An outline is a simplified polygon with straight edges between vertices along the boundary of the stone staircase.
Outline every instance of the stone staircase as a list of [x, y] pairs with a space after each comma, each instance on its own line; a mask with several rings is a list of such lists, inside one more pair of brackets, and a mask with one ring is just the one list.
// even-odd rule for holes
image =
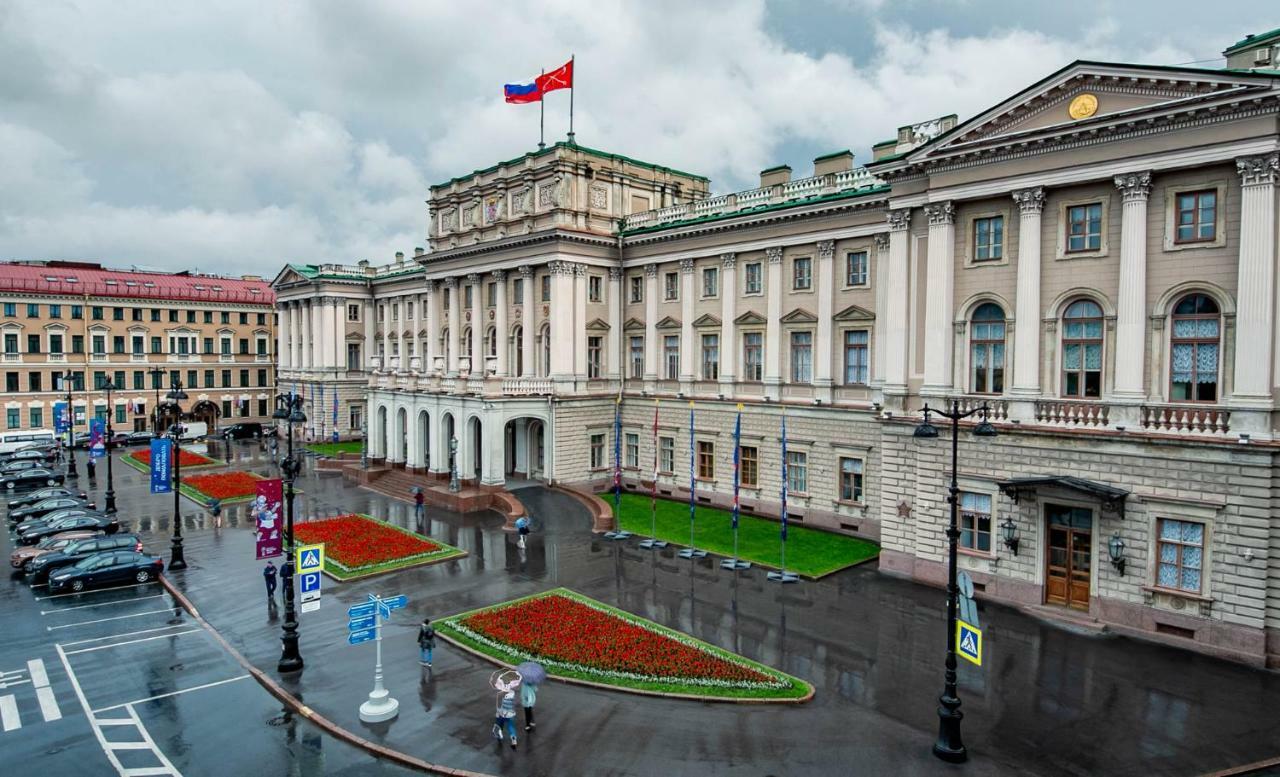
[[503, 489], [483, 489], [472, 486], [464, 486], [457, 493], [448, 491], [448, 482], [384, 465], [372, 466], [367, 470], [362, 469], [357, 461], [341, 467], [344, 479], [389, 497], [410, 503], [414, 502], [414, 488], [421, 488], [427, 504], [460, 513], [491, 510], [500, 514], [506, 519], [506, 530], [514, 530], [515, 520], [528, 514], [525, 507], [512, 493]]
[[1092, 617], [1086, 612], [1065, 607], [1046, 605], [1025, 605], [1019, 609], [1027, 614], [1039, 620], [1074, 633], [1086, 636], [1099, 636], [1109, 632], [1106, 624]]

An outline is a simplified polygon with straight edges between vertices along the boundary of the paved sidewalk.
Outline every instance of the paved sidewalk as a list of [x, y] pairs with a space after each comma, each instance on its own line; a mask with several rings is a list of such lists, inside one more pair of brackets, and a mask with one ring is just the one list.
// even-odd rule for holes
[[[321, 610], [301, 617], [302, 649], [308, 668], [288, 686], [309, 706], [360, 736], [437, 764], [497, 774], [737, 775], [938, 774], [954, 771], [928, 752], [936, 730], [935, 699], [942, 683], [942, 596], [938, 590], [881, 576], [870, 565], [786, 589], [765, 582], [762, 570], [733, 575], [719, 570], [716, 561], [691, 562], [592, 537], [583, 507], [562, 494], [538, 488], [520, 490], [537, 528], [523, 558], [497, 516], [452, 516], [428, 509], [426, 525], [414, 528], [411, 505], [347, 486], [334, 476], [307, 477], [308, 509], [318, 511], [359, 510], [424, 532], [471, 552], [465, 559], [342, 585], [327, 579]], [[1194, 774], [1280, 755], [1280, 734], [1272, 724], [1280, 676], [1182, 651], [1123, 638], [1087, 638], [1040, 623], [1012, 610], [993, 606], [983, 609], [987, 666], [960, 668], [965, 740], [972, 754], [968, 774]], [[539, 696], [539, 729], [514, 752], [490, 738], [493, 698], [486, 684], [492, 665], [441, 644], [432, 674], [419, 669], [414, 638], [420, 617], [445, 615], [563, 585], [810, 680], [816, 686], [816, 698], [806, 706], [752, 706], [672, 701], [550, 683]], [[172, 576], [210, 622], [255, 665], [272, 674], [279, 652], [279, 619], [269, 614], [251, 535], [233, 509], [221, 531], [208, 528], [207, 516], [193, 509], [185, 522], [190, 569]], [[373, 646], [347, 646], [345, 609], [371, 592], [409, 595], [410, 607], [396, 614], [383, 642], [388, 687], [401, 704], [399, 719], [372, 727], [358, 721], [357, 708], [372, 686]], [[161, 533], [149, 543], [159, 549], [168, 526], [162, 509], [146, 522]]]

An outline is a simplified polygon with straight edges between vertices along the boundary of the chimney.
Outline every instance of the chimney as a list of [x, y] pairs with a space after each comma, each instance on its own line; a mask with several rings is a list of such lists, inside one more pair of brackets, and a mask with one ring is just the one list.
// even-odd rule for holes
[[425, 249], [422, 247], [415, 247], [414, 254], [415, 258], [425, 256]]
[[814, 176], [818, 177], [852, 170], [854, 157], [850, 150], [846, 149], [814, 158]]
[[764, 188], [772, 186], [784, 184], [790, 182], [792, 170], [787, 164], [774, 167], [760, 171], [760, 188]]
[[398, 250], [395, 254], [395, 258], [396, 264], [401, 265], [404, 263], [404, 253]]

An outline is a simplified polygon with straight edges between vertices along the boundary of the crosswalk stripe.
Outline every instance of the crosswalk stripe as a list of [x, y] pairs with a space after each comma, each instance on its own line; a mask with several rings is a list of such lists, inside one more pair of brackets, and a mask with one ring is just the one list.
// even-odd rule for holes
[[5, 732], [21, 728], [21, 722], [15, 697], [11, 694], [0, 697], [0, 724]]

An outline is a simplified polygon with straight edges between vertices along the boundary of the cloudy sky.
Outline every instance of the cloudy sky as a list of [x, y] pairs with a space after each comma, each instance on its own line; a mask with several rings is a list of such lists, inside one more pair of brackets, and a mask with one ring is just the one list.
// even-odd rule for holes
[[[873, 142], [892, 136], [897, 126], [950, 113], [966, 118], [1076, 58], [1220, 67], [1219, 51], [1245, 35], [1280, 27], [1275, 1], [1089, 0], [1055, 4], [1017, 0], [698, 0], [530, 0], [522, 3], [444, 0], [212, 0], [208, 2], [0, 0], [0, 259], [89, 258], [109, 264], [272, 275], [284, 261], [385, 261], [424, 243], [427, 185], [535, 148], [538, 107], [505, 105], [500, 88], [577, 55], [576, 129], [579, 143], [709, 175], [717, 193], [751, 187], [760, 168], [786, 162], [802, 177], [817, 154], [849, 147], [864, 161]], [[561, 140], [567, 128], [567, 92], [557, 92], [547, 101], [547, 140]]]

